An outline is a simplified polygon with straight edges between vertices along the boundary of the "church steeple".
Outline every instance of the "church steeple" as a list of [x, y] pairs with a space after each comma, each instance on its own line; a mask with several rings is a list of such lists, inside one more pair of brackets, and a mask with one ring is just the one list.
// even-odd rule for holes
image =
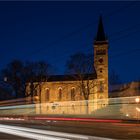
[[96, 71], [97, 75], [97, 83], [98, 91], [97, 95], [99, 99], [106, 98], [108, 98], [108, 41], [105, 34], [102, 20], [102, 18], [100, 15], [99, 21], [97, 33], [96, 37], [94, 41], [94, 67]]
[[107, 39], [105, 35], [103, 24], [102, 20], [102, 16], [100, 14], [99, 20], [97, 34], [95, 40], [96, 41], [106, 41]]

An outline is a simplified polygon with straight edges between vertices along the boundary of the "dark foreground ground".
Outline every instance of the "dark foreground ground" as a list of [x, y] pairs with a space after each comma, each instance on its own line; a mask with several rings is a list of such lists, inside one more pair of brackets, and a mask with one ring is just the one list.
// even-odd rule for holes
[[24, 138], [16, 136], [3, 133], [0, 133], [0, 140], [27, 140], [27, 138]]
[[[71, 121], [51, 121], [47, 120], [39, 121], [33, 121], [29, 120], [31, 121], [0, 121], [0, 124], [6, 124], [10, 125], [21, 126], [31, 128], [43, 129], [48, 130], [56, 131], [60, 132], [64, 132], [80, 134], [95, 136], [103, 137], [107, 138], [118, 139], [137, 140], [140, 140], [140, 123], [138, 122], [132, 122], [126, 123], [120, 122], [122, 123], [102, 122], [89, 122]], [[15, 137], [17, 136], [12, 136], [5, 134], [0, 133], [0, 139], [14, 139], [16, 140], [21, 139], [23, 140], [25, 138]]]

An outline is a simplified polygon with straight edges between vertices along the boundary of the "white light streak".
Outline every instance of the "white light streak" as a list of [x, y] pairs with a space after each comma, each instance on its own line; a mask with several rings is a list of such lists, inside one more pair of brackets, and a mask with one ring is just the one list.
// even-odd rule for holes
[[[14, 105], [14, 101], [12, 104], [12, 106], [10, 105], [11, 103], [10, 101], [6, 102], [1, 102], [0, 105], [0, 120], [9, 120], [13, 121], [14, 120], [18, 120], [17, 118], [13, 119], [11, 119], [15, 117], [13, 116], [22, 116], [25, 120], [28, 119], [28, 114], [30, 117], [30, 115], [34, 117], [30, 118], [29, 116], [29, 119], [33, 119], [37, 116], [38, 118], [38, 114], [37, 114], [41, 109], [43, 113], [43, 116], [48, 114], [53, 115], [55, 114], [66, 117], [65, 116], [65, 114], [68, 115], [78, 115], [81, 113], [85, 112], [85, 115], [89, 116], [88, 115], [93, 112], [93, 118], [101, 118], [103, 115], [104, 119], [129, 119], [125, 117], [127, 116], [130, 119], [135, 120], [135, 113], [136, 111], [140, 112], [140, 108], [135, 108], [139, 106], [140, 98], [140, 96], [133, 96], [131, 97], [124, 97], [116, 98], [102, 99], [88, 100], [74, 101], [56, 102], [50, 103], [32, 104], [18, 105]], [[86, 102], [88, 102], [89, 112], [89, 114], [86, 114], [87, 111], [85, 111], [87, 106]], [[112, 115], [118, 111], [118, 107], [120, 108], [121, 112], [122, 113], [116, 113], [119, 115]], [[104, 107], [104, 110], [100, 110], [99, 109], [99, 114], [98, 111], [99, 108], [100, 109], [100, 106]], [[111, 113], [108, 114], [106, 110], [110, 109]], [[14, 100], [16, 104], [16, 101], [20, 102], [21, 100]], [[1, 117], [5, 117], [10, 116], [9, 118], [4, 118], [4, 119]], [[54, 106], [57, 106], [54, 111]], [[47, 107], [49, 107], [49, 110], [46, 110]], [[80, 111], [82, 110], [84, 111], [82, 112]], [[42, 115], [41, 111], [40, 114], [41, 115]], [[97, 114], [96, 112], [97, 110]], [[24, 116], [25, 114], [25, 118]]]
[[20, 121], [18, 120], [23, 121], [26, 119], [20, 118], [13, 118], [7, 117], [3, 117], [1, 118], [0, 116], [0, 120], [11, 120]]
[[139, 97], [135, 98], [136, 103], [139, 103], [140, 101]]
[[0, 110], [9, 109], [19, 109], [24, 108], [22, 109], [27, 108], [31, 108], [36, 106], [33, 104], [30, 105], [18, 105], [8, 106], [4, 106], [0, 107]]
[[0, 124], [0, 132], [5, 133], [6, 133], [19, 136], [23, 137], [30, 138], [37, 140], [65, 140], [72, 140], [76, 139], [85, 140], [112, 140], [112, 139], [97, 137], [92, 136], [88, 136], [76, 134], [71, 134], [67, 133], [59, 132], [44, 130], [30, 128], [24, 127], [15, 126], [5, 125]]
[[136, 109], [139, 113], [140, 112], [140, 108], [136, 107]]
[[[35, 134], [30, 132], [26, 132], [22, 131], [9, 129], [5, 128], [1, 127], [3, 128], [0, 127], [0, 131], [4, 133], [6, 133], [18, 136], [23, 137], [29, 138], [37, 140], [41, 139], [39, 140], [61, 140], [60, 138], [57, 138], [48, 136], [44, 136], [39, 134]], [[62, 140], [66, 140], [67, 140], [69, 139], [64, 139], [62, 138]]]

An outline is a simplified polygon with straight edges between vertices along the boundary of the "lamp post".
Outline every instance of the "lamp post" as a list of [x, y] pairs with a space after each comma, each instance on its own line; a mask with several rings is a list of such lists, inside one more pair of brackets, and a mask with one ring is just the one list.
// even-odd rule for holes
[[135, 102], [138, 104], [140, 101], [139, 97], [137, 97], [136, 99], [135, 97]]
[[140, 103], [140, 98], [138, 97], [135, 98], [136, 106], [136, 108], [137, 120], [139, 124], [139, 113], [140, 109], [138, 107], [139, 101]]

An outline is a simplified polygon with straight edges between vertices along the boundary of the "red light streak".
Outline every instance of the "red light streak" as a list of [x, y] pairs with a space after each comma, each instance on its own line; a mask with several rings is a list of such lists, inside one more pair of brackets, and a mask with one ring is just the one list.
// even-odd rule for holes
[[55, 121], [53, 120], [58, 121], [80, 121], [93, 122], [105, 122], [108, 123], [106, 122], [114, 123], [118, 123], [122, 122], [122, 120], [118, 120], [108, 119], [102, 119], [88, 118], [64, 118], [50, 117], [34, 117], [35, 120], [50, 120]]

